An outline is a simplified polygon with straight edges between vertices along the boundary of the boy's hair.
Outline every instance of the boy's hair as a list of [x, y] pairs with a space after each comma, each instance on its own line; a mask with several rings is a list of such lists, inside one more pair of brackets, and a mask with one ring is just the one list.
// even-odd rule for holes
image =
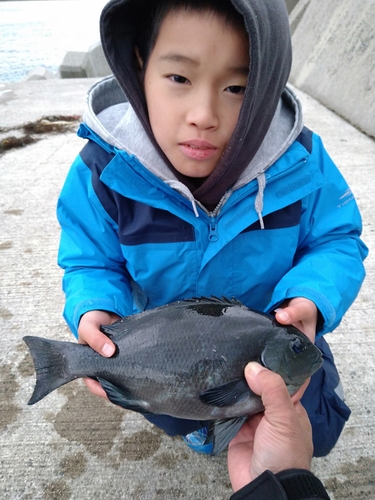
[[141, 24], [138, 26], [136, 44], [140, 58], [142, 59], [144, 71], [150, 55], [155, 45], [156, 41], [162, 22], [169, 13], [175, 13], [180, 11], [193, 12], [206, 12], [218, 15], [223, 18], [225, 23], [245, 33], [246, 31], [243, 17], [235, 8], [230, 0], [163, 0], [155, 2], [156, 6], [148, 14], [146, 20], [143, 14]]

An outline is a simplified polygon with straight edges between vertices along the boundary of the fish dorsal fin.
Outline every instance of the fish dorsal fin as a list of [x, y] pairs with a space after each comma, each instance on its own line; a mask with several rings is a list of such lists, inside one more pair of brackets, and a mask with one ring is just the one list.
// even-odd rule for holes
[[230, 299], [224, 296], [221, 298], [215, 296], [207, 297], [203, 296], [201, 297], [196, 297], [185, 299], [181, 303], [182, 305], [186, 303], [193, 306], [200, 307], [210, 305], [219, 305], [223, 308], [233, 306], [238, 306], [271, 320], [277, 324], [273, 315], [264, 312], [260, 310], [254, 309], [245, 305], [239, 300], [233, 297]]
[[100, 331], [106, 335], [112, 341], [114, 337], [117, 342], [121, 339], [128, 334], [129, 330], [125, 327], [124, 323], [124, 319], [121, 319], [110, 325], [100, 325]]
[[220, 298], [216, 296], [211, 296], [209, 297], [204, 296], [200, 297], [196, 297], [188, 298], [183, 301], [184, 303], [201, 304], [208, 303], [206, 304], [230, 305], [237, 305], [242, 306], [243, 304], [238, 300], [233, 297], [230, 299], [224, 296]]
[[200, 394], [199, 398], [203, 403], [214, 406], [223, 407], [234, 405], [245, 397], [248, 397], [251, 393], [251, 392], [244, 378], [236, 379], [225, 384], [220, 385], [209, 389]]
[[235, 307], [239, 310], [246, 310], [247, 308], [242, 303], [237, 300], [233, 298], [229, 299], [225, 297], [219, 298], [214, 296], [208, 297], [204, 297], [196, 298], [186, 299], [178, 304], [178, 307], [184, 308], [188, 310], [192, 310], [199, 314], [206, 316], [216, 317], [220, 317], [228, 313], [228, 311]]
[[131, 391], [123, 387], [119, 388], [114, 384], [102, 378], [98, 377], [99, 382], [105, 391], [107, 395], [109, 400], [114, 404], [122, 407], [129, 410], [135, 411], [139, 413], [145, 414], [149, 413], [147, 409], [148, 404], [144, 401], [137, 398], [132, 395]]
[[235, 437], [243, 425], [249, 417], [246, 414], [246, 416], [230, 419], [212, 421], [209, 426], [209, 433], [207, 443], [213, 442], [213, 446], [212, 455], [218, 454], [224, 450], [228, 445], [231, 440]]

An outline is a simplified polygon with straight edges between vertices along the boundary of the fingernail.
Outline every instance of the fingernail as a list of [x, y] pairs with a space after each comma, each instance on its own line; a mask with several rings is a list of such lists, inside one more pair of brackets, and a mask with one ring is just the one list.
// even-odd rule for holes
[[103, 356], [107, 357], [111, 357], [114, 353], [114, 349], [112, 345], [107, 343], [102, 347], [102, 349], [101, 351]]
[[282, 310], [276, 310], [277, 314], [278, 320], [282, 320], [283, 321], [288, 322], [290, 318], [289, 317], [288, 313]]
[[263, 366], [256, 362], [249, 362], [246, 367], [246, 371], [248, 375], [255, 376], [261, 371], [265, 370], [265, 368]]

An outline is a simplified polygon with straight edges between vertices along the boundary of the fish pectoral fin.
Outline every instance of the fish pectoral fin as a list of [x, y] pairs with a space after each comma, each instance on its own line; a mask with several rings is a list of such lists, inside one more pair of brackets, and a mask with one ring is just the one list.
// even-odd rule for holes
[[244, 378], [236, 379], [225, 384], [220, 385], [209, 389], [200, 394], [199, 398], [203, 403], [214, 406], [223, 407], [229, 406], [233, 405], [242, 400], [244, 396], [249, 396], [250, 390]]
[[209, 427], [209, 434], [207, 442], [212, 442], [213, 446], [212, 455], [216, 455], [223, 451], [227, 447], [229, 443], [237, 434], [243, 425], [249, 418], [247, 414], [246, 416], [230, 419], [213, 421]]
[[133, 396], [131, 392], [125, 388], [121, 387], [121, 389], [114, 384], [102, 378], [98, 377], [99, 382], [105, 391], [107, 395], [109, 400], [114, 404], [122, 407], [126, 409], [134, 411], [140, 413], [145, 414], [149, 413], [146, 409], [147, 403]]

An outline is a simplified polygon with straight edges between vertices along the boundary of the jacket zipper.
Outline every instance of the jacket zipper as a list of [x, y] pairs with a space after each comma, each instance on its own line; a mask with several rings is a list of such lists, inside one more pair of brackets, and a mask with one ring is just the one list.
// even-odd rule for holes
[[216, 217], [211, 217], [210, 220], [210, 228], [209, 235], [208, 237], [210, 242], [214, 242], [218, 241], [219, 238], [217, 228], [217, 221]]

